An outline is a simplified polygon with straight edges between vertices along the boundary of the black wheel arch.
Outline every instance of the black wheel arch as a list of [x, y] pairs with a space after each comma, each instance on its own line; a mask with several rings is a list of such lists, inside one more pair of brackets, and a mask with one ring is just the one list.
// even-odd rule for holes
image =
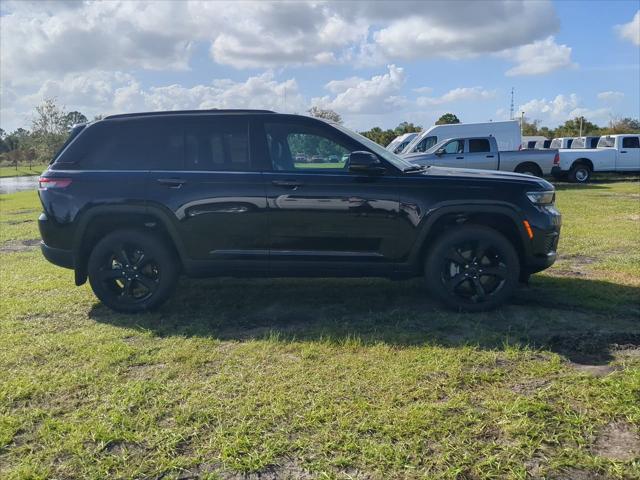
[[527, 257], [532, 254], [530, 243], [526, 241], [527, 235], [521, 216], [513, 206], [489, 204], [465, 204], [459, 205], [442, 207], [430, 214], [422, 228], [411, 257], [411, 263], [421, 269], [430, 247], [441, 234], [451, 228], [461, 225], [473, 224], [494, 229], [506, 237], [513, 244], [522, 265]]
[[104, 234], [120, 229], [133, 228], [152, 231], [162, 237], [168, 245], [170, 245], [176, 254], [182, 267], [186, 258], [182, 242], [169, 216], [159, 208], [147, 206], [115, 205], [101, 205], [93, 207], [82, 213], [75, 234], [73, 243], [75, 280], [76, 285], [83, 285], [87, 279], [87, 262], [92, 249]]
[[527, 161], [521, 163], [517, 165], [514, 171], [515, 172], [520, 173], [523, 171], [528, 169], [536, 173], [536, 176], [540, 177], [544, 176], [541, 167], [536, 163], [531, 161]]
[[583, 165], [588, 166], [592, 173], [594, 171], [594, 167], [593, 162], [589, 159], [585, 157], [586, 158], [580, 158], [575, 160], [572, 164], [570, 168], [572, 168], [575, 166], [579, 165]]

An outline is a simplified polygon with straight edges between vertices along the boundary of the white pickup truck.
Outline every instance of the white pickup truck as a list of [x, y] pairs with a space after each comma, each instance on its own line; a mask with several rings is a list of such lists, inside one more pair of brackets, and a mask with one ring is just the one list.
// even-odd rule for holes
[[554, 162], [552, 172], [553, 176], [559, 179], [566, 177], [570, 182], [579, 183], [585, 183], [589, 181], [593, 172], [640, 172], [640, 134], [620, 134], [600, 137], [596, 148], [586, 149], [560, 149], [558, 157]]
[[439, 142], [423, 153], [415, 153], [403, 155], [404, 159], [417, 165], [430, 165], [461, 168], [510, 171], [542, 177], [544, 175], [550, 174], [553, 166], [557, 161], [557, 150], [533, 150], [499, 151], [496, 139], [491, 137], [451, 138]]

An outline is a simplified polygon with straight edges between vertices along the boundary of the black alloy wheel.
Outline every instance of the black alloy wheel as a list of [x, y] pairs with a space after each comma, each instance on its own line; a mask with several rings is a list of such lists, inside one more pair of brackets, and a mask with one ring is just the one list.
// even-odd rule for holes
[[476, 311], [492, 309], [503, 303], [512, 293], [517, 283], [519, 275], [519, 260], [515, 250], [509, 241], [500, 233], [490, 228], [474, 225], [466, 225], [448, 230], [437, 239], [426, 262], [425, 273], [430, 290], [447, 305], [457, 310]]
[[90, 256], [88, 269], [90, 284], [96, 295], [101, 301], [113, 310], [130, 313], [136, 313], [156, 308], [168, 298], [176, 283], [178, 271], [174, 255], [164, 242], [150, 233], [134, 230], [121, 230], [108, 235], [96, 245]]

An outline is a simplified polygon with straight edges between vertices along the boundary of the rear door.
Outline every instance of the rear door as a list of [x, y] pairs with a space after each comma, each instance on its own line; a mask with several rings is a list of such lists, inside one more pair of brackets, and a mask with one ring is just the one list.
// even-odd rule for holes
[[[306, 120], [299, 117], [282, 119], [274, 116], [264, 122], [264, 151], [272, 166], [271, 172], [264, 172], [269, 209], [270, 254], [269, 267], [271, 274], [336, 275], [368, 273], [391, 270], [394, 260], [398, 224], [399, 198], [398, 188], [391, 176], [349, 173], [347, 162], [350, 152], [364, 148], [356, 142], [332, 127], [316, 120]], [[298, 162], [295, 158], [306, 158], [307, 162]]]
[[471, 138], [466, 141], [467, 144], [465, 156], [465, 160], [467, 168], [496, 170], [498, 167], [498, 154], [491, 151], [491, 145], [489, 139], [483, 138]]
[[627, 136], [619, 139], [621, 142], [621, 146], [618, 150], [618, 161], [616, 166], [616, 170], [625, 171], [635, 171], [640, 170], [640, 136]]
[[214, 269], [216, 273], [234, 273], [245, 270], [255, 273], [266, 268], [268, 253], [268, 241], [265, 190], [260, 165], [253, 156], [250, 141], [250, 122], [246, 116], [196, 115], [182, 119], [177, 130], [183, 137], [183, 156], [178, 169], [155, 169], [150, 172], [149, 187], [150, 205], [168, 211], [175, 224], [187, 255], [201, 267]]

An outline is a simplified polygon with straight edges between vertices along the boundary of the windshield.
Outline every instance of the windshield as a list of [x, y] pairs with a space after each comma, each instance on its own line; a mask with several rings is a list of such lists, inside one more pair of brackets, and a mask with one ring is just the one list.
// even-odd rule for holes
[[334, 127], [344, 133], [358, 142], [363, 144], [377, 155], [381, 157], [403, 172], [405, 170], [414, 167], [413, 165], [371, 140], [355, 132], [354, 132], [339, 124], [333, 123], [329, 123]]
[[445, 139], [435, 144], [434, 144], [423, 153], [425, 153], [429, 154], [433, 153], [443, 146], [443, 145], [451, 139]]
[[613, 137], [601, 137], [597, 145], [597, 148], [607, 148], [614, 147], [615, 143], [615, 138]]
[[556, 149], [561, 148], [562, 144], [562, 139], [553, 139], [550, 145], [551, 150], [552, 149]]

